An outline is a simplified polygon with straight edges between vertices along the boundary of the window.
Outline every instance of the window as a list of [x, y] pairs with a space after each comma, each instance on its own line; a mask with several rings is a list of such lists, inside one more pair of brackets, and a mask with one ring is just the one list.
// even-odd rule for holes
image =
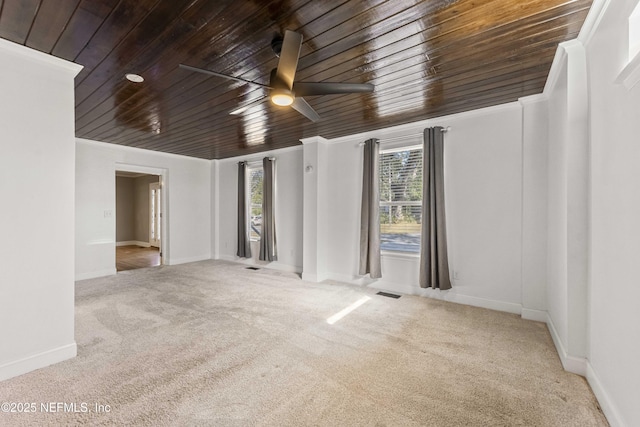
[[379, 172], [381, 245], [381, 250], [419, 253], [422, 215], [422, 146], [390, 150], [380, 151], [380, 168]]
[[251, 167], [248, 169], [249, 173], [249, 204], [250, 218], [249, 222], [250, 240], [260, 240], [262, 226], [263, 176], [263, 169], [261, 165], [256, 167]]
[[640, 3], [638, 3], [629, 17], [628, 22], [628, 59], [626, 65], [620, 72], [615, 81], [624, 85], [629, 91], [640, 81]]

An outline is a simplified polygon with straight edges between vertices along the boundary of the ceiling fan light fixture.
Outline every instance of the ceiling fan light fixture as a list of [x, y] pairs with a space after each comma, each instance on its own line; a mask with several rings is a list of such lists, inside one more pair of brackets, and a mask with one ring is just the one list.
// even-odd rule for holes
[[282, 106], [288, 106], [292, 104], [294, 100], [294, 96], [292, 92], [285, 89], [278, 90], [274, 90], [271, 95], [270, 99], [275, 105]]

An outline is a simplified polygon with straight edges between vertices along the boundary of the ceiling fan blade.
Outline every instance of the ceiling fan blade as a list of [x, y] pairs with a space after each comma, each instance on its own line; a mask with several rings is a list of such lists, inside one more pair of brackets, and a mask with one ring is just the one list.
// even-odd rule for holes
[[256, 85], [261, 87], [270, 88], [270, 86], [264, 84], [235, 77], [230, 76], [223, 74], [200, 68], [190, 66], [183, 64], [179, 64], [180, 68], [195, 72], [197, 72], [205, 74], [223, 78], [240, 82]]
[[302, 35], [293, 31], [287, 30], [285, 33], [279, 60], [276, 73], [277, 80], [285, 85], [288, 90], [292, 89], [302, 43]]
[[295, 82], [294, 85], [293, 90], [296, 96], [309, 96], [320, 95], [339, 94], [362, 93], [369, 93], [373, 92], [375, 88], [373, 84], [347, 83], [317, 82]]
[[291, 107], [306, 117], [313, 122], [317, 122], [321, 118], [317, 113], [304, 99], [300, 97], [296, 97], [291, 105]]
[[240, 107], [228, 113], [231, 115], [239, 115], [248, 110], [263, 103], [264, 101], [267, 97], [263, 96], [258, 99]]

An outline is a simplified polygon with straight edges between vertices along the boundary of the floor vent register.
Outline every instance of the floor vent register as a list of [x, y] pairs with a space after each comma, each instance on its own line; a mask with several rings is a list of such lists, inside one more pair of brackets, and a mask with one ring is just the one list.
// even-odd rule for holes
[[380, 291], [376, 294], [379, 295], [391, 298], [397, 299], [401, 297], [401, 295], [394, 294]]

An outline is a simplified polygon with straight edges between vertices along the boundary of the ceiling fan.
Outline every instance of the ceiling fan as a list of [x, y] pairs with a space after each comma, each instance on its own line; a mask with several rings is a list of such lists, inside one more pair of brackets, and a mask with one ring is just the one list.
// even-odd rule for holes
[[[318, 82], [304, 82], [294, 81], [298, 63], [303, 38], [301, 34], [287, 29], [283, 38], [275, 38], [271, 44], [274, 51], [279, 58], [277, 67], [271, 71], [270, 81], [268, 85], [223, 74], [208, 70], [181, 64], [179, 68], [260, 86], [269, 90], [269, 97], [272, 103], [279, 106], [290, 106], [310, 120], [316, 122], [321, 118], [314, 109], [304, 100], [303, 96], [361, 93], [369, 93], [374, 91], [373, 84]], [[263, 98], [233, 111], [229, 114], [238, 114], [262, 102]]]

